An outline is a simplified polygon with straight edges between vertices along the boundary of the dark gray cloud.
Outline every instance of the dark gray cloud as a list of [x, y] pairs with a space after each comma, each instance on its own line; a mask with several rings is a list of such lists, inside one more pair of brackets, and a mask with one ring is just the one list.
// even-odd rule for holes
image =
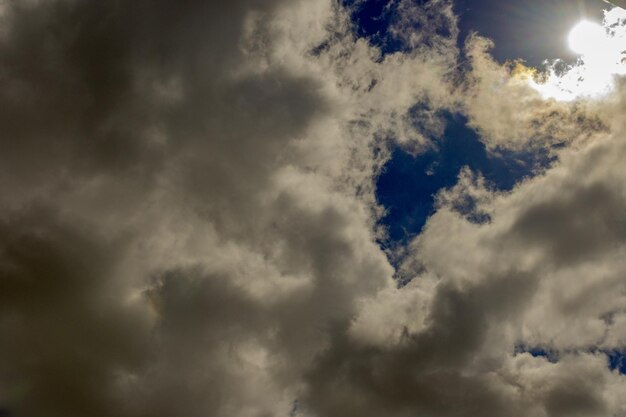
[[[2, 135], [3, 223], [0, 234], [2, 244], [1, 317], [3, 342], [0, 403], [13, 415], [204, 415], [217, 412], [231, 396], [236, 403], [239, 386], [229, 367], [228, 346], [245, 339], [252, 344], [257, 324], [250, 319], [263, 310], [237, 287], [219, 279], [223, 274], [208, 272], [201, 280], [196, 273], [168, 272], [158, 288], [141, 295], [161, 267], [150, 259], [150, 246], [167, 239], [163, 236], [149, 237], [145, 231], [158, 228], [178, 214], [160, 196], [168, 193], [188, 207], [200, 224], [212, 222], [227, 237], [255, 233], [255, 220], [239, 221], [255, 216], [258, 190], [268, 186], [283, 148], [324, 108], [314, 80], [293, 75], [279, 68], [256, 75], [236, 76], [245, 61], [240, 45], [245, 20], [251, 11], [266, 13], [276, 5], [272, 2], [118, 2], [57, 1], [3, 3], [3, 39], [0, 47], [2, 92], [0, 97]], [[233, 384], [217, 390], [229, 377]], [[129, 259], [133, 253], [147, 264]], [[219, 244], [205, 250], [221, 251]]]
[[[369, 346], [340, 336], [330, 351], [320, 358], [309, 378], [311, 382], [310, 403], [315, 415], [334, 416], [374, 416], [378, 415], [401, 416], [417, 413], [431, 416], [500, 415], [504, 413], [518, 413], [515, 407], [493, 387], [485, 377], [488, 368], [476, 373], [469, 371], [471, 365], [480, 355], [489, 339], [487, 335], [499, 321], [505, 320], [527, 300], [534, 284], [528, 277], [512, 275], [501, 279], [488, 280], [482, 285], [464, 290], [445, 285], [438, 287], [431, 306], [426, 328], [412, 335], [406, 329], [398, 344], [387, 348]], [[490, 365], [496, 367], [500, 365], [496, 362]]]
[[560, 196], [545, 202], [538, 202], [519, 216], [514, 226], [510, 237], [513, 242], [540, 247], [551, 254], [550, 259], [560, 263], [574, 263], [587, 261], [598, 253], [602, 254], [618, 245], [626, 239], [626, 231], [622, 215], [626, 206], [626, 201], [607, 184], [592, 184], [582, 187], [575, 186], [571, 189], [563, 189]]
[[148, 318], [142, 310], [124, 303], [124, 283], [112, 278], [121, 251], [126, 249], [125, 241], [101, 242], [78, 225], [68, 224], [55, 213], [45, 208], [33, 208], [14, 215], [4, 214], [0, 231], [1, 280], [0, 285], [0, 332], [3, 342], [0, 348], [3, 359], [0, 369], [3, 390], [2, 405], [17, 415], [108, 415], [119, 412], [115, 401], [115, 381], [118, 370], [139, 368], [147, 359], [145, 354], [149, 337]]

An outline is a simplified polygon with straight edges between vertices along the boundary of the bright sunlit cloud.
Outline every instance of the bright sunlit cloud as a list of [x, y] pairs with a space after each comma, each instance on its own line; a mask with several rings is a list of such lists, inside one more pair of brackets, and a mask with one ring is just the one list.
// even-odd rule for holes
[[605, 17], [602, 25], [584, 20], [578, 23], [571, 31], [568, 37], [569, 48], [580, 56], [576, 64], [564, 71], [557, 71], [554, 65], [550, 68], [546, 77], [541, 83], [530, 79], [530, 84], [546, 98], [551, 98], [563, 101], [570, 101], [581, 97], [596, 98], [610, 93], [613, 89], [616, 75], [626, 75], [626, 65], [624, 61], [626, 46], [626, 10], [617, 8], [605, 13]]

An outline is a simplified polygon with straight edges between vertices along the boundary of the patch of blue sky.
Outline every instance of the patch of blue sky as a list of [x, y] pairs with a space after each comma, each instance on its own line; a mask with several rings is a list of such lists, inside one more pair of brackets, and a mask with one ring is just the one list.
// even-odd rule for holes
[[[582, 19], [601, 21], [603, 9], [607, 8], [606, 4], [599, 0], [554, 0], [548, 2], [544, 0], [527, 0], [523, 2], [504, 2], [500, 0], [454, 0], [454, 10], [459, 18], [459, 28], [458, 46], [462, 47], [468, 35], [474, 31], [495, 41], [494, 58], [502, 62], [513, 59], [521, 59], [533, 66], [541, 66], [544, 61], [559, 58], [568, 61], [576, 60], [576, 56], [567, 47], [565, 42], [566, 34], [576, 22]], [[389, 27], [398, 17], [397, 0], [340, 0], [340, 4], [350, 10], [355, 32], [360, 37], [366, 38], [374, 45], [380, 47], [383, 54], [406, 50], [407, 46], [400, 40], [390, 35]], [[449, 28], [442, 26], [436, 30], [440, 35], [449, 36]], [[417, 4], [426, 4], [430, 0], [412, 0]]]
[[[474, 172], [482, 175], [493, 190], [505, 191], [510, 190], [521, 180], [534, 175], [551, 163], [552, 159], [545, 150], [518, 152], [506, 151], [490, 153], [480, 139], [479, 135], [467, 125], [467, 120], [462, 114], [443, 114], [447, 126], [442, 137], [433, 139], [437, 146], [415, 156], [398, 146], [393, 149], [391, 156], [377, 180], [376, 186], [378, 202], [386, 208], [386, 215], [381, 222], [388, 230], [388, 239], [380, 244], [385, 248], [391, 248], [405, 244], [420, 233], [428, 218], [435, 212], [435, 196], [440, 190], [454, 186], [457, 182], [459, 173], [464, 167], [468, 167]], [[479, 222], [489, 220], [481, 217], [470, 219]]]
[[609, 361], [609, 365], [612, 370], [617, 370], [622, 374], [626, 374], [626, 349], [622, 349], [620, 350], [615, 350], [603, 351], [607, 356]]
[[[394, 22], [399, 18], [398, 11], [398, 1], [390, 0], [341, 0], [341, 4], [351, 12], [351, 18], [354, 25], [354, 31], [357, 36], [368, 39], [371, 44], [380, 48], [382, 55], [398, 52], [406, 52], [411, 49], [402, 39], [392, 36], [390, 29]], [[435, 34], [449, 38], [452, 34], [449, 27], [443, 24], [435, 28]], [[426, 4], [430, 0], [412, 0], [416, 4]], [[419, 30], [419, 26], [414, 29]]]
[[[609, 369], [616, 371], [622, 374], [626, 374], [626, 349], [607, 349], [591, 348], [586, 350], [587, 352], [603, 354], [606, 356]], [[544, 347], [538, 346], [532, 346], [518, 345], [515, 349], [515, 354], [528, 353], [535, 357], [542, 357], [552, 363], [557, 363], [561, 354], [570, 352], [561, 352]]]
[[515, 354], [527, 353], [535, 357], [540, 357], [545, 359], [552, 363], [557, 363], [559, 360], [559, 352], [546, 348], [537, 346], [533, 347], [528, 347], [524, 345], [518, 345], [515, 349]]
[[355, 33], [359, 37], [366, 38], [374, 45], [379, 46], [383, 54], [395, 52], [402, 49], [402, 43], [394, 39], [389, 33], [389, 28], [393, 17], [389, 5], [389, 0], [342, 0], [342, 5], [350, 11]]

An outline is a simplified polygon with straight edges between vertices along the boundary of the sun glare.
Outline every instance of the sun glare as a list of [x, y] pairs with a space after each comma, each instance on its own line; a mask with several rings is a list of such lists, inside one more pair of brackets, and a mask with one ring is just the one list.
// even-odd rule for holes
[[562, 101], [570, 101], [582, 97], [594, 98], [603, 96], [610, 93], [613, 89], [616, 76], [626, 75], [626, 63], [624, 62], [626, 45], [626, 10], [615, 8], [605, 13], [605, 18], [602, 25], [586, 20], [581, 21], [573, 27], [568, 37], [569, 48], [579, 55], [578, 61], [566, 69], [556, 70], [557, 65], [552, 65], [548, 72], [541, 82], [530, 80], [530, 85], [546, 98], [551, 98]]
[[606, 44], [607, 38], [607, 34], [604, 28], [599, 24], [589, 21], [583, 20], [576, 25], [571, 31], [568, 39], [570, 48], [576, 53], [585, 56], [600, 53], [599, 49], [603, 49]]

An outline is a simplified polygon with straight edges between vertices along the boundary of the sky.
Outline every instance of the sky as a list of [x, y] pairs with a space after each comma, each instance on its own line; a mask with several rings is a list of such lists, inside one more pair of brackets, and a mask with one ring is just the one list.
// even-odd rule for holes
[[0, 379], [0, 417], [476, 417], [626, 417], [626, 168], [626, 10], [598, 0], [213, 0], [110, 0], [0, 0]]

